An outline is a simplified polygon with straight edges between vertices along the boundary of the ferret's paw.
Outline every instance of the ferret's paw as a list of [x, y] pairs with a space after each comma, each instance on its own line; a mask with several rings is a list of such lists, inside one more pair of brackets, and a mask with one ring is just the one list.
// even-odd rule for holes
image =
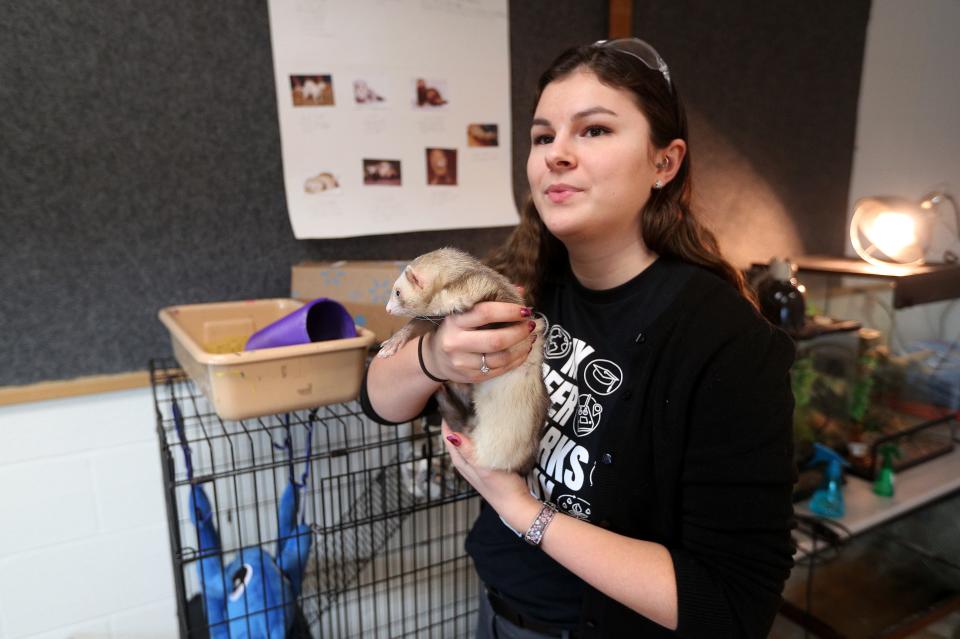
[[377, 353], [377, 357], [382, 358], [386, 358], [390, 357], [396, 353], [402, 345], [402, 341], [392, 338], [391, 338], [382, 343], [380, 351]]
[[543, 335], [546, 327], [546, 323], [544, 319], [540, 317], [535, 319], [536, 326], [533, 332], [538, 335]]

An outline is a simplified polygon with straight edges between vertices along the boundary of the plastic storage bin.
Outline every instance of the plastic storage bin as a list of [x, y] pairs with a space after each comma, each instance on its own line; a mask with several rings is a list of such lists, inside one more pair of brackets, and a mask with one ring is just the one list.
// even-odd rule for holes
[[243, 352], [243, 346], [250, 335], [302, 306], [300, 300], [272, 299], [171, 306], [159, 310], [159, 318], [170, 332], [175, 358], [201, 389], [222, 419], [237, 420], [309, 408], [352, 400], [358, 395], [368, 350], [376, 338], [371, 331], [357, 326], [357, 337]]

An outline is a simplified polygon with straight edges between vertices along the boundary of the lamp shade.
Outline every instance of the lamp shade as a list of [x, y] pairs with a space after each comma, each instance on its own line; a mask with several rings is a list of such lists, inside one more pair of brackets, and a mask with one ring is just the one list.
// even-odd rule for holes
[[923, 209], [916, 203], [908, 199], [890, 196], [865, 197], [857, 201], [850, 226], [850, 238], [854, 249], [861, 258], [868, 262], [881, 267], [911, 266], [922, 264], [929, 244], [933, 220], [932, 212]]

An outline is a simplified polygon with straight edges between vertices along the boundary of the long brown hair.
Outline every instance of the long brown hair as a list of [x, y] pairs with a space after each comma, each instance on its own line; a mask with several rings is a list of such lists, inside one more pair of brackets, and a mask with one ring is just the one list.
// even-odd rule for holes
[[[609, 46], [586, 45], [569, 49], [561, 54], [540, 78], [535, 106], [547, 85], [580, 69], [590, 70], [607, 86], [629, 91], [649, 122], [651, 143], [655, 149], [665, 148], [673, 139], [689, 140], [686, 114], [675, 83], [669, 84], [660, 72], [649, 68], [629, 54]], [[659, 255], [670, 256], [707, 268], [731, 284], [755, 306], [755, 299], [742, 274], [722, 256], [714, 234], [697, 220], [691, 209], [692, 185], [689, 146], [675, 177], [661, 189], [651, 189], [651, 195], [641, 213], [642, 238], [648, 248]], [[546, 229], [532, 201], [529, 197], [520, 214], [520, 222], [503, 245], [491, 252], [486, 263], [504, 274], [514, 282], [525, 287], [528, 300], [537, 305], [546, 283], [553, 275], [563, 272], [568, 256], [564, 245]]]

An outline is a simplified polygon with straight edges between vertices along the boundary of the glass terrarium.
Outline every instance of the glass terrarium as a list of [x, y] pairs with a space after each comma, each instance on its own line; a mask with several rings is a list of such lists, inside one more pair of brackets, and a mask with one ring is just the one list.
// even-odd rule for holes
[[[792, 382], [795, 399], [794, 428], [798, 464], [802, 467], [815, 441], [821, 443], [845, 455], [850, 464], [848, 471], [872, 480], [882, 464], [881, 451], [885, 449], [892, 460], [894, 470], [901, 470], [950, 451], [954, 447], [955, 410], [937, 403], [928, 394], [930, 371], [925, 370], [924, 352], [894, 357], [877, 339], [876, 331], [863, 329], [800, 342], [792, 372]], [[799, 492], [809, 491], [802, 477]], [[816, 485], [816, 478], [806, 480]]]

